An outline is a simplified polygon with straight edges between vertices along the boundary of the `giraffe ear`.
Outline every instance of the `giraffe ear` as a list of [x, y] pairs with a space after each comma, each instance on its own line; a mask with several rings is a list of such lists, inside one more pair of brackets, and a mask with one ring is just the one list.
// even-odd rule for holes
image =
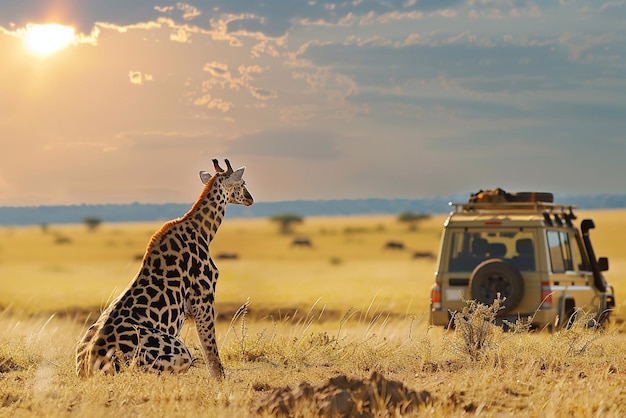
[[231, 174], [230, 178], [234, 181], [239, 181], [242, 179], [245, 168], [245, 166], [236, 170]]
[[203, 184], [207, 184], [211, 177], [211, 175], [209, 172], [205, 171], [200, 171], [199, 174], [201, 180]]

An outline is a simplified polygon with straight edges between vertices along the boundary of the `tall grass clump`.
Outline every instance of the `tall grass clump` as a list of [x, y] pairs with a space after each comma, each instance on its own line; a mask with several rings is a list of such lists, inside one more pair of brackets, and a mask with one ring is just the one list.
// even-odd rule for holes
[[315, 332], [310, 330], [317, 316], [312, 314], [315, 304], [303, 319], [296, 319], [297, 315], [280, 319], [270, 318], [270, 321], [254, 322], [250, 324], [247, 317], [249, 300], [236, 311], [233, 317], [223, 340], [221, 352], [224, 360], [232, 363], [237, 367], [265, 364], [274, 367], [283, 367], [298, 366], [312, 367], [316, 365], [323, 365], [333, 361], [335, 357], [333, 353], [337, 347], [337, 340], [327, 332]]
[[455, 331], [455, 338], [451, 345], [454, 350], [466, 356], [472, 361], [478, 361], [483, 360], [491, 353], [495, 351], [496, 345], [494, 340], [497, 333], [503, 330], [495, 324], [497, 314], [501, 308], [501, 303], [505, 300], [499, 297], [490, 305], [486, 305], [474, 300], [467, 301], [467, 306], [464, 307], [461, 312], [456, 312], [452, 319]]
[[557, 334], [557, 339], [562, 340], [566, 348], [565, 355], [572, 356], [583, 355], [591, 350], [593, 343], [606, 334], [604, 328], [598, 324], [594, 315], [581, 309], [577, 309], [568, 320], [567, 327], [561, 330]]

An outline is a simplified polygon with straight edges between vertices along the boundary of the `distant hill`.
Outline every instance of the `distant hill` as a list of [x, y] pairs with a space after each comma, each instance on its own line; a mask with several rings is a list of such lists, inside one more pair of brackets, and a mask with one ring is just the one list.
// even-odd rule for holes
[[[417, 199], [381, 199], [319, 200], [304, 200], [273, 202], [258, 202], [249, 207], [230, 205], [227, 210], [226, 218], [261, 218], [283, 213], [293, 213], [304, 217], [311, 216], [373, 214], [398, 214], [404, 212], [439, 214], [450, 212], [448, 202], [466, 201], [469, 196], [468, 194]], [[0, 225], [30, 225], [76, 223], [82, 223], [85, 217], [98, 217], [104, 222], [126, 222], [168, 220], [182, 216], [191, 207], [191, 203], [146, 204], [140, 203], [122, 204], [48, 206], [26, 207], [0, 207]], [[626, 208], [626, 195], [603, 195], [555, 195], [555, 203], [576, 205], [581, 209], [593, 209]]]

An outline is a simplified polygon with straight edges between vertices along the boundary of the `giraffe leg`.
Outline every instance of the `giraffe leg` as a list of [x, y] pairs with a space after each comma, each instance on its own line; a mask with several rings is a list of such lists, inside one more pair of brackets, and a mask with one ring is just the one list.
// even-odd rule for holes
[[210, 375], [214, 378], [219, 379], [223, 378], [225, 375], [223, 367], [217, 351], [216, 346], [208, 350], [204, 348], [204, 355]]
[[181, 373], [189, 369], [193, 361], [191, 354], [183, 342], [178, 338], [156, 329], [130, 325], [119, 325], [113, 334], [107, 335], [101, 332], [94, 338], [90, 352], [91, 356], [89, 363], [89, 370], [100, 370], [105, 373], [114, 373], [120, 371], [123, 365], [136, 361], [138, 366], [148, 371], [161, 372]]
[[213, 378], [220, 379], [224, 377], [224, 371], [218, 352], [214, 321], [214, 309], [211, 304], [205, 313], [206, 316], [202, 319], [194, 319], [194, 320], [200, 343], [203, 349], [204, 358], [209, 372]]
[[211, 376], [216, 379], [220, 379], [225, 376], [224, 371], [218, 352], [215, 336], [214, 328], [210, 328], [202, 324], [196, 324], [197, 333], [203, 350], [203, 355], [206, 365]]
[[193, 359], [188, 349], [182, 341], [178, 338], [154, 329], [144, 329], [139, 332], [141, 337], [140, 344], [140, 348], [137, 354], [140, 366], [152, 371], [162, 372], [181, 373], [187, 371], [193, 363]]
[[76, 351], [76, 372], [79, 377], [86, 377], [89, 373], [89, 353], [93, 344], [93, 337], [97, 331], [97, 324], [93, 324], [89, 329], [81, 341], [77, 344]]

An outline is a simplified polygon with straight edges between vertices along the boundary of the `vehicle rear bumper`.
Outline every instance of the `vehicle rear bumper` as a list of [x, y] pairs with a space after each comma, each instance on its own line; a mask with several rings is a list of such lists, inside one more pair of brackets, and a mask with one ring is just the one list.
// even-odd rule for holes
[[531, 324], [533, 329], [538, 329], [551, 328], [554, 324], [557, 318], [557, 314], [556, 310], [546, 310], [544, 311], [538, 311], [531, 313], [508, 315], [497, 317], [496, 322], [499, 325], [504, 324], [504, 320], [514, 325], [517, 321], [521, 321], [524, 323]]
[[[542, 329], [552, 325], [555, 323], [557, 316], [556, 310], [544, 310], [526, 314], [521, 314], [501, 316], [496, 319], [497, 325], [502, 325], [505, 320], [511, 323], [515, 323], [519, 320], [525, 320], [529, 318], [529, 322], [537, 329]], [[449, 311], [439, 310], [432, 310], [430, 313], [430, 324], [436, 326], [449, 326], [451, 319], [451, 315]]]
[[451, 317], [449, 311], [445, 310], [432, 310], [430, 314], [430, 324], [437, 326], [446, 326], [450, 323]]

